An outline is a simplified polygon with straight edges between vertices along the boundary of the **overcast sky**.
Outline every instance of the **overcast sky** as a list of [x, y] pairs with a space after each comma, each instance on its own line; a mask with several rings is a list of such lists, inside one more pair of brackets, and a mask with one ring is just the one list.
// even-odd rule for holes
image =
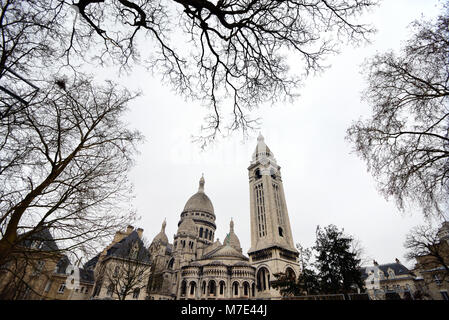
[[[365, 58], [390, 49], [397, 50], [410, 33], [407, 27], [413, 20], [422, 17], [434, 17], [439, 13], [440, 1], [406, 0], [385, 1], [366, 17], [379, 30], [372, 38], [372, 44], [355, 49], [343, 47], [341, 54], [326, 60], [332, 66], [319, 76], [309, 77], [301, 91], [301, 96], [291, 104], [280, 104], [273, 106], [261, 106], [257, 112], [263, 121], [260, 130], [281, 167], [286, 199], [294, 241], [308, 247], [314, 244], [316, 227], [334, 224], [361, 241], [368, 257], [382, 263], [394, 262], [396, 256], [410, 267], [413, 263], [404, 261], [403, 243], [408, 229], [423, 222], [419, 211], [400, 213], [392, 200], [388, 202], [378, 193], [373, 179], [367, 171], [365, 163], [353, 153], [351, 145], [345, 140], [346, 130], [355, 119], [369, 116], [370, 108], [361, 99], [361, 92], [365, 86], [360, 67]], [[131, 175], [136, 195], [134, 206], [142, 218], [138, 225], [144, 229], [144, 235], [150, 242], [159, 231], [163, 220], [167, 219], [167, 235], [172, 242], [182, 210], [189, 197], [197, 191], [199, 178], [205, 173], [205, 191], [214, 205], [217, 225], [216, 236], [222, 241], [229, 230], [231, 216], [235, 222], [235, 229], [245, 254], [250, 246], [250, 217], [248, 175], [247, 168], [256, 145], [257, 131], [249, 140], [243, 141], [240, 133], [221, 140], [202, 152], [190, 137], [197, 134], [207, 110], [198, 103], [186, 102], [160, 83], [159, 79], [141, 68], [135, 68], [130, 76], [121, 75], [120, 81], [129, 88], [142, 90], [143, 95], [132, 103], [128, 119], [130, 126], [139, 130], [147, 137]]]

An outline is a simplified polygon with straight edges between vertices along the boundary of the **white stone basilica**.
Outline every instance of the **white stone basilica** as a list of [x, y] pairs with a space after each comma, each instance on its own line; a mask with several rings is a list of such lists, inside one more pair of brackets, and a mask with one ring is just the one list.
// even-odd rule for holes
[[239, 239], [234, 231], [234, 223], [231, 219], [229, 232], [223, 242], [214, 239], [216, 229], [214, 208], [204, 189], [205, 181], [201, 176], [198, 191], [187, 202], [181, 214], [177, 232], [171, 245], [165, 232], [166, 223], [164, 220], [161, 230], [153, 240], [149, 248], [151, 259], [154, 263], [149, 285], [150, 299], [268, 299], [280, 297], [279, 291], [272, 288], [269, 282], [275, 279], [274, 274], [281, 272], [296, 276], [299, 274], [298, 253], [294, 246], [280, 171], [272, 152], [266, 145], [263, 137], [259, 135], [256, 149], [249, 167], [251, 238], [251, 247], [248, 252], [249, 258], [243, 254]]

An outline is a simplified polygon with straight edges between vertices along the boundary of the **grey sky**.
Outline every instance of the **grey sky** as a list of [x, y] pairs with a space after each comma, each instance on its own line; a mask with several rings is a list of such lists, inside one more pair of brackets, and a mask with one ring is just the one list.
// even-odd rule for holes
[[[397, 50], [410, 33], [406, 26], [422, 15], [433, 18], [439, 11], [439, 1], [407, 0], [384, 1], [366, 17], [378, 30], [371, 44], [357, 49], [344, 47], [341, 54], [327, 60], [331, 67], [320, 75], [308, 78], [299, 98], [291, 104], [280, 104], [273, 106], [261, 106], [256, 112], [262, 119], [261, 131], [281, 168], [294, 241], [305, 246], [314, 245], [316, 225], [334, 224], [361, 241], [367, 255], [381, 263], [393, 262], [396, 257], [403, 260], [405, 235], [410, 228], [422, 222], [419, 211], [400, 214], [392, 201], [388, 202], [376, 191], [373, 178], [367, 173], [365, 163], [351, 152], [351, 147], [344, 137], [351, 122], [369, 114], [370, 108], [359, 98], [364, 85], [360, 67], [364, 59], [376, 53], [392, 49]], [[257, 132], [250, 140], [242, 142], [241, 133], [236, 133], [228, 138], [218, 140], [216, 144], [201, 152], [198, 146], [191, 143], [191, 136], [197, 134], [207, 110], [198, 103], [186, 102], [160, 83], [159, 79], [141, 68], [136, 68], [130, 76], [121, 76], [120, 81], [130, 89], [140, 89], [144, 94], [132, 104], [128, 120], [132, 127], [139, 129], [146, 137], [131, 178], [135, 185], [136, 196], [134, 205], [142, 219], [138, 226], [144, 228], [144, 236], [150, 240], [159, 232], [163, 219], [167, 219], [167, 235], [172, 242], [182, 208], [190, 196], [197, 191], [199, 178], [205, 173], [205, 191], [212, 201], [215, 209], [217, 229], [216, 236], [222, 241], [229, 230], [229, 222], [232, 216], [244, 253], [250, 248], [248, 166], [256, 144]]]

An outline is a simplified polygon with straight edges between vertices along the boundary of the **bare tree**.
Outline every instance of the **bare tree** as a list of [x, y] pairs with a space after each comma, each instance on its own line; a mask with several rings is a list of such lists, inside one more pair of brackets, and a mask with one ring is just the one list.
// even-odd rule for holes
[[64, 9], [66, 5], [63, 1], [47, 1], [33, 0], [29, 1], [7, 0], [0, 0], [1, 13], [0, 18], [0, 91], [2, 95], [0, 101], [0, 116], [1, 132], [3, 136], [9, 132], [5, 129], [11, 129], [8, 125], [20, 123], [21, 117], [20, 111], [27, 106], [39, 89], [37, 81], [47, 79], [48, 72], [56, 63], [59, 57], [63, 55], [66, 39], [69, 35], [64, 24], [67, 16]]
[[[357, 22], [359, 16], [376, 4], [376, 0], [343, 0], [323, 1], [223, 0], [216, 1], [200, 0], [130, 1], [80, 0], [71, 4], [63, 0], [35, 0], [27, 2], [11, 0], [1, 0], [4, 34], [7, 40], [4, 44], [6, 55], [10, 62], [1, 68], [10, 69], [10, 65], [17, 64], [23, 70], [36, 66], [41, 67], [44, 62], [34, 63], [32, 57], [51, 55], [51, 59], [47, 59], [50, 65], [74, 66], [82, 60], [102, 64], [114, 63], [128, 69], [135, 62], [141, 63], [159, 73], [179, 93], [188, 98], [198, 99], [212, 109], [204, 127], [203, 142], [211, 141], [225, 126], [228, 130], [246, 130], [257, 125], [257, 121], [250, 116], [251, 111], [263, 102], [295, 97], [295, 89], [309, 73], [319, 71], [325, 67], [323, 58], [338, 51], [338, 45], [343, 39], [355, 44], [364, 40], [373, 30], [371, 26]], [[298, 70], [291, 71], [287, 62], [292, 53], [295, 60], [303, 62]], [[15, 43], [20, 44], [18, 51]]]
[[364, 93], [364, 98], [372, 106], [373, 114], [371, 118], [354, 123], [348, 130], [348, 138], [354, 143], [356, 152], [366, 161], [369, 169], [378, 182], [380, 192], [388, 198], [393, 197], [402, 211], [408, 200], [417, 203], [422, 209], [425, 216], [443, 215], [446, 206], [449, 187], [449, 86], [449, 6], [446, 2], [443, 13], [434, 21], [417, 21], [413, 23], [414, 34], [406, 43], [400, 54], [391, 52], [377, 55], [368, 62], [366, 70], [368, 87]]
[[361, 242], [360, 239], [354, 238], [351, 244], [351, 249], [354, 254], [355, 252], [355, 257], [360, 260], [360, 264], [363, 265], [367, 265], [370, 261], [374, 260], [366, 255], [366, 251]]
[[416, 268], [425, 273], [430, 273], [430, 277], [425, 276], [424, 279], [427, 285], [434, 280], [433, 275], [436, 273], [440, 281], [449, 283], [449, 244], [446, 240], [442, 240], [440, 236], [439, 230], [429, 225], [422, 225], [414, 228], [407, 234], [404, 246], [408, 251], [405, 257], [409, 260], [417, 260]]
[[126, 110], [127, 104], [135, 96], [110, 82], [103, 86], [96, 86], [89, 78], [80, 78], [72, 82], [60, 80], [52, 81], [43, 86], [34, 100], [23, 112], [23, 119], [19, 130], [13, 130], [1, 146], [0, 171], [0, 266], [16, 250], [20, 250], [20, 244], [33, 235], [45, 229], [51, 230], [54, 240], [58, 243], [59, 251], [75, 252], [82, 249], [85, 254], [91, 254], [93, 248], [120, 226], [133, 220], [134, 215], [127, 207], [131, 186], [127, 178], [128, 171], [133, 162], [136, 144], [141, 138], [139, 133], [129, 130], [120, 118]]

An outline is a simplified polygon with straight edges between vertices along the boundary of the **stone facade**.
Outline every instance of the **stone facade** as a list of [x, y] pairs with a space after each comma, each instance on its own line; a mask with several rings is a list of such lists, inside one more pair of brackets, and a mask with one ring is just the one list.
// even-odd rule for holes
[[93, 274], [94, 273], [79, 267], [79, 284], [78, 288], [67, 286], [69, 278], [70, 281], [70, 263], [67, 257], [60, 252], [57, 245], [48, 229], [45, 229], [31, 236], [25, 240], [21, 247], [0, 270], [0, 299], [38, 300], [82, 300], [89, 299], [91, 294], [94, 282]]
[[442, 225], [437, 234], [439, 240], [431, 249], [434, 253], [438, 253], [438, 255], [442, 261], [441, 261], [435, 256], [427, 255], [416, 257], [417, 262], [414, 271], [419, 275], [422, 280], [422, 285], [426, 294], [426, 298], [434, 300], [449, 300], [449, 270], [447, 270], [447, 266], [449, 266], [449, 222], [445, 221]]

